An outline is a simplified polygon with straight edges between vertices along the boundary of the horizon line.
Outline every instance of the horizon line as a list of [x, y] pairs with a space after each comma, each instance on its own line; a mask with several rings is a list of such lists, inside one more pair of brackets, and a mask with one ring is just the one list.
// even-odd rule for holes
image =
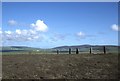
[[14, 46], [18, 47], [16, 46], [21, 47], [26, 47], [37, 48], [41, 48], [46, 49], [59, 47], [66, 46], [80, 46], [84, 45], [97, 46], [120, 46], [120, 45], [110, 44], [94, 44], [96, 45], [92, 44], [82, 44], [78, 45], [62, 45], [51, 47], [48, 48], [42, 47], [29, 46], [23, 45], [6, 45], [0, 46], [1, 47], [10, 47]]

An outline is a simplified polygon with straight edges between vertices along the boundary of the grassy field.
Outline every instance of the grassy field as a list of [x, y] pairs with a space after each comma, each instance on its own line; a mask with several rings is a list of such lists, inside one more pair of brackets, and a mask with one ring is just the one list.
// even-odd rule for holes
[[[61, 47], [63, 48], [57, 48], [51, 49], [53, 48], [49, 49], [44, 49], [36, 48], [21, 46], [8, 46], [6, 47], [0, 47], [1, 48], [0, 52], [2, 52], [2, 55], [9, 55], [24, 54], [57, 54], [57, 50], [59, 50], [59, 54], [69, 54], [69, 48]], [[117, 47], [113, 46], [106, 46], [106, 52], [109, 53], [118, 53], [118, 47], [116, 46]], [[93, 47], [92, 48], [92, 53], [103, 53], [103, 46], [95, 46]], [[79, 53], [80, 54], [84, 54], [88, 53], [89, 55], [90, 51], [90, 47], [80, 47], [79, 49], [78, 47]], [[71, 50], [72, 52], [70, 53], [75, 54], [76, 52], [75, 53], [76, 49], [76, 48], [71, 48]]]
[[9, 55], [7, 54], [2, 56], [2, 60], [3, 66], [2, 64], [3, 70], [3, 79], [117, 79], [118, 77], [118, 54], [15, 54]]

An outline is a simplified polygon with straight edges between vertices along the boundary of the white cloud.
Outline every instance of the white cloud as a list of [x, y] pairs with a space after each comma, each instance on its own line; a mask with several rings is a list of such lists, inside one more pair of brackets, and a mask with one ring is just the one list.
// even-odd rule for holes
[[111, 26], [112, 30], [116, 31], [120, 31], [120, 27], [117, 26], [119, 25], [114, 24]]
[[41, 32], [36, 32], [30, 29], [28, 30], [23, 29], [25, 30], [16, 29], [15, 32], [9, 31], [4, 31], [3, 36], [4, 39], [10, 41], [26, 41], [39, 40], [37, 39], [42, 40], [43, 40], [42, 34], [39, 33]]
[[33, 23], [32, 22], [31, 27], [35, 27], [35, 24]]
[[2, 34], [2, 31], [0, 31], [0, 34]]
[[11, 34], [13, 33], [10, 31], [5, 31], [5, 33], [10, 35]]
[[16, 33], [18, 34], [22, 34], [21, 30], [20, 29], [16, 29]]
[[[10, 41], [39, 41], [46, 40], [45, 36], [46, 37], [46, 35], [43, 35], [45, 34], [41, 32], [46, 32], [48, 29], [47, 25], [42, 21], [41, 20], [37, 20], [34, 25], [34, 22], [32, 25], [31, 23], [32, 28], [26, 29], [17, 29], [14, 31], [9, 31], [11, 30], [5, 31], [2, 32], [0, 27], [0, 33], [4, 33], [3, 34], [2, 38], [7, 41], [7, 40]], [[10, 20], [7, 22], [11, 25], [15, 25], [18, 23], [14, 20]]]
[[33, 23], [30, 25], [37, 31], [46, 32], [48, 29], [47, 25], [42, 21], [41, 20], [37, 20], [35, 24]]
[[29, 40], [32, 40], [32, 38], [30, 37], [26, 38]]
[[31, 30], [27, 30], [23, 29], [25, 30], [16, 29], [16, 34], [21, 35], [27, 35], [33, 33], [29, 31]]
[[23, 40], [25, 40], [30, 41], [35, 39], [33, 37], [37, 35], [32, 33], [34, 32], [29, 31], [31, 30], [27, 30], [23, 29], [25, 30], [15, 30], [17, 31], [16, 34], [20, 35], [18, 37], [22, 39]]
[[81, 41], [79, 40], [84, 39], [88, 36], [86, 34], [80, 31], [81, 32], [79, 32], [75, 34], [76, 36], [76, 40]]
[[0, 34], [2, 34], [2, 28], [0, 26]]
[[23, 31], [22, 29], [22, 33], [23, 35], [27, 35], [29, 32], [29, 31], [24, 29]]
[[35, 36], [32, 38], [37, 39], [39, 38], [39, 36]]
[[77, 36], [81, 37], [85, 37], [85, 33], [81, 32], [79, 32], [78, 31]]
[[38, 33], [34, 30], [30, 29], [29, 31], [31, 34], [35, 34]]
[[9, 20], [8, 23], [10, 25], [16, 25], [18, 23], [14, 20]]

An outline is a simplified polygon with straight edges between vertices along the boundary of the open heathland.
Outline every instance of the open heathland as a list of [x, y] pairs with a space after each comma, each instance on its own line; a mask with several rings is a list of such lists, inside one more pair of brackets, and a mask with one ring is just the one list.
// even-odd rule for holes
[[3, 55], [2, 58], [2, 71], [3, 79], [117, 79], [118, 77], [118, 54], [20, 54], [16, 55], [15, 54], [11, 55]]

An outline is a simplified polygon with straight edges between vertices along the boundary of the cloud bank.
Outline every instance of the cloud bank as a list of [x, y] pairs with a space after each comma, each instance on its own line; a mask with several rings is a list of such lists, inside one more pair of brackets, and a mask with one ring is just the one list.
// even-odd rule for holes
[[[44, 39], [44, 34], [41, 33], [43, 32], [47, 32], [48, 31], [48, 27], [47, 26], [43, 21], [39, 20], [37, 20], [35, 24], [33, 23], [29, 25], [33, 27], [29, 27], [29, 29], [16, 29], [13, 31], [8, 30], [4, 31], [2, 31], [1, 27], [0, 30], [0, 34], [2, 34], [2, 38], [3, 40], [14, 41], [26, 41], [39, 40], [40, 41]], [[15, 25], [18, 23], [14, 20], [10, 20], [7, 22], [11, 25]]]
[[[30, 27], [27, 29], [20, 29], [18, 28], [13, 31], [9, 30], [2, 31], [0, 28], [0, 32], [2, 35], [2, 39], [6, 41], [13, 41], [14, 43], [14, 41], [18, 42], [33, 41], [41, 41], [52, 42], [61, 41], [65, 39], [66, 37], [66, 35], [57, 33], [53, 34], [55, 33], [49, 33], [49, 35], [45, 32], [48, 32], [48, 26], [41, 20], [36, 20], [35, 23], [29, 24]], [[18, 21], [12, 20], [7, 22], [10, 22], [8, 23], [12, 25], [16, 23], [14, 22], [16, 22]], [[16, 24], [18, 25], [20, 23]]]
[[4, 40], [15, 41], [30, 41], [40, 39], [42, 40], [43, 38], [43, 34], [42, 34], [39, 32], [32, 31], [31, 29], [27, 30], [23, 29], [25, 30], [16, 29], [16, 31], [4, 31], [3, 34], [3, 38]]

